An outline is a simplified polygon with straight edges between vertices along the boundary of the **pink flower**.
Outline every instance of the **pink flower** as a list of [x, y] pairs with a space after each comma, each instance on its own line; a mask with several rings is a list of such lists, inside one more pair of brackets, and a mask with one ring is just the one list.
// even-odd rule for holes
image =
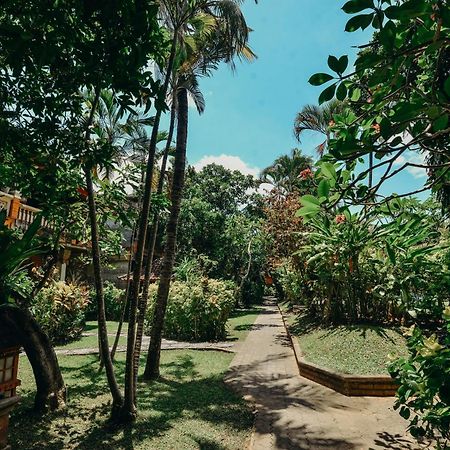
[[341, 214], [340, 214], [336, 216], [335, 219], [336, 224], [344, 223], [346, 220], [346, 219], [345, 215]]

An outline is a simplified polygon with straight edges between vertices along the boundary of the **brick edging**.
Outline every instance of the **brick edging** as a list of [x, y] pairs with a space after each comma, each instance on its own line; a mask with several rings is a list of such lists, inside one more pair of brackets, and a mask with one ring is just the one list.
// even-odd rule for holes
[[388, 397], [395, 396], [398, 385], [390, 376], [374, 376], [352, 375], [341, 374], [306, 361], [303, 357], [302, 352], [297, 337], [291, 335], [282, 310], [277, 303], [277, 306], [280, 312], [285, 329], [292, 346], [300, 375], [334, 390], [346, 396], [359, 396]]

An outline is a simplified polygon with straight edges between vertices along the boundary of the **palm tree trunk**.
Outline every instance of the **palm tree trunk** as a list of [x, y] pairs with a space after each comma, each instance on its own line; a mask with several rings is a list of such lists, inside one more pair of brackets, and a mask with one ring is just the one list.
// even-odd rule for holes
[[148, 380], [158, 378], [160, 373], [159, 366], [163, 325], [166, 310], [175, 256], [178, 221], [181, 204], [181, 199], [184, 185], [188, 126], [188, 105], [187, 90], [184, 88], [180, 88], [177, 93], [178, 120], [176, 149], [173, 180], [172, 184], [171, 207], [170, 215], [166, 230], [166, 247], [162, 267], [155, 308], [151, 331], [149, 350], [144, 375], [144, 379]]
[[[120, 415], [120, 419], [123, 423], [134, 421], [137, 414], [135, 402], [135, 393], [134, 354], [136, 334], [137, 311], [138, 299], [140, 288], [140, 281], [146, 237], [151, 201], [151, 192], [153, 177], [154, 164], [159, 125], [162, 112], [162, 108], [158, 106], [152, 131], [146, 168], [146, 172], [143, 196], [142, 207], [140, 214], [137, 242], [136, 256], [130, 295], [130, 306], [128, 326], [125, 378], [124, 404]], [[161, 94], [161, 98], [165, 99], [173, 68], [176, 50], [177, 40], [177, 33], [173, 34], [172, 45], [166, 72], [165, 80]]]
[[[144, 325], [147, 308], [149, 287], [155, 248], [159, 223], [159, 213], [155, 211], [150, 231], [147, 235], [147, 262], [144, 273], [143, 292], [138, 307], [137, 326], [135, 347], [134, 354], [135, 388], [137, 380], [142, 341], [144, 330]], [[173, 137], [175, 125], [176, 113], [176, 101], [173, 99], [171, 110], [170, 123], [166, 146], [164, 152], [160, 171], [160, 175], [158, 183], [157, 194], [161, 196], [164, 185], [164, 179], [168, 157]]]
[[[114, 417], [123, 403], [122, 395], [118, 386], [109, 350], [109, 346], [107, 330], [102, 278], [99, 241], [99, 236], [95, 198], [91, 169], [90, 165], [85, 165], [84, 170], [88, 195], [88, 206], [91, 231], [92, 259], [97, 302], [98, 316], [99, 354], [104, 365], [105, 365], [108, 384], [113, 398], [112, 414]], [[98, 86], [95, 91], [95, 96], [86, 127], [85, 138], [86, 146], [90, 137], [90, 128], [98, 104], [100, 93], [100, 89]]]
[[98, 315], [99, 351], [106, 370], [106, 374], [113, 401], [112, 415], [115, 416], [118, 410], [123, 404], [122, 396], [115, 376], [114, 369], [109, 349], [103, 289], [103, 281], [101, 271], [101, 267], [98, 229], [96, 207], [94, 196], [94, 191], [92, 177], [90, 168], [85, 167], [85, 173], [88, 196], [89, 214], [91, 229], [92, 260], [93, 262], [94, 282], [96, 291]]

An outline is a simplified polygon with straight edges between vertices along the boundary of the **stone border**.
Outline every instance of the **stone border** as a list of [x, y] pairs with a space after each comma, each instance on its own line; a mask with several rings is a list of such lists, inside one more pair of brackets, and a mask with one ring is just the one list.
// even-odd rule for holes
[[351, 375], [343, 374], [327, 369], [321, 367], [315, 364], [308, 362], [303, 358], [302, 353], [297, 337], [291, 335], [282, 310], [278, 304], [278, 308], [282, 317], [283, 323], [292, 346], [299, 370], [300, 375], [311, 380], [334, 390], [347, 396], [391, 397], [395, 395], [399, 385], [389, 376], [373, 376]]

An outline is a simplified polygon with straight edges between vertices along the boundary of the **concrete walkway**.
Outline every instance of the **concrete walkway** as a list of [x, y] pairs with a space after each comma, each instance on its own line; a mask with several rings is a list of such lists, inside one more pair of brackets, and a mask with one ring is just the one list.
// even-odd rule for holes
[[[176, 350], [180, 349], [197, 350], [205, 350], [220, 351], [234, 353], [235, 344], [228, 342], [186, 342], [162, 339], [161, 350]], [[98, 347], [84, 348], [75, 348], [67, 349], [59, 347], [54, 350], [57, 355], [83, 355], [98, 354]], [[144, 336], [142, 342], [142, 349], [148, 349], [150, 339], [148, 336]], [[126, 345], [119, 345], [117, 348], [117, 352], [126, 352]]]
[[275, 303], [268, 300], [245, 341], [239, 349], [231, 364], [226, 380], [232, 387], [255, 404], [256, 410], [255, 430], [251, 446], [253, 450], [309, 449], [316, 450], [327, 449], [332, 450], [349, 449], [368, 450], [373, 449], [412, 450], [421, 449], [412, 438], [407, 436], [405, 431], [407, 423], [392, 408], [393, 398], [347, 397], [304, 378], [300, 377], [293, 352], [283, 325], [281, 316]]

